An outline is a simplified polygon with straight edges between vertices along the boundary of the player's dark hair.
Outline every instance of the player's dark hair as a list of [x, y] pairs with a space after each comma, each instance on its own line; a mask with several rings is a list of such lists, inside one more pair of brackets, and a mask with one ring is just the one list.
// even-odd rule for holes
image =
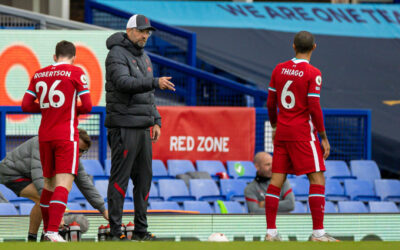
[[62, 57], [72, 58], [73, 57], [76, 55], [76, 49], [73, 43], [64, 40], [57, 43], [55, 50], [55, 53], [57, 58]]
[[312, 50], [315, 43], [315, 39], [313, 35], [309, 32], [305, 31], [301, 31], [297, 33], [294, 38], [294, 42], [295, 48], [297, 53], [304, 53], [308, 52]]
[[91, 140], [91, 139], [86, 130], [79, 128], [78, 127], [79, 135], [79, 139], [81, 139], [88, 147], [89, 148], [90, 148], [92, 143]]

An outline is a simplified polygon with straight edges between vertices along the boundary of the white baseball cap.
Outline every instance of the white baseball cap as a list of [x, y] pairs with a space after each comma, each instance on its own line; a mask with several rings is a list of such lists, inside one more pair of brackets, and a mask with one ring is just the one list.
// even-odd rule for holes
[[136, 14], [131, 17], [127, 23], [126, 29], [127, 28], [136, 28], [140, 30], [146, 30], [146, 29], [154, 31], [156, 30], [155, 28], [151, 26], [150, 21], [148, 18], [143, 15]]

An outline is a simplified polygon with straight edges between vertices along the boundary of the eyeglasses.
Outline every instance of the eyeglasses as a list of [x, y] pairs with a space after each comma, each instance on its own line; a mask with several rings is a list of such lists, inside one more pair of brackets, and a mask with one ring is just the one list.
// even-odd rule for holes
[[82, 155], [87, 153], [89, 151], [87, 150], [79, 149], [79, 153], [82, 154]]

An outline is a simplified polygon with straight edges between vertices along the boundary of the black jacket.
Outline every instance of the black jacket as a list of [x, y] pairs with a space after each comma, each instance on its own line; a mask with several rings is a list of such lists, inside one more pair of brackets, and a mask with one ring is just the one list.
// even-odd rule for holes
[[157, 123], [161, 128], [161, 117], [155, 105], [154, 92], [158, 85], [158, 78], [154, 78], [152, 66], [150, 59], [146, 53], [132, 43], [124, 32], [119, 32], [110, 36], [107, 40], [106, 44], [109, 51], [106, 60], [106, 111], [105, 126], [108, 128], [122, 127], [139, 128], [148, 128]]

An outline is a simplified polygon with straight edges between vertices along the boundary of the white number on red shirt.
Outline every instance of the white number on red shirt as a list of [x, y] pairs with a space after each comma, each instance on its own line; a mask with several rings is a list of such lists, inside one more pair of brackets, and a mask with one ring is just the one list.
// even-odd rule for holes
[[[293, 93], [293, 92], [288, 90], [290, 86], [293, 82], [292, 80], [288, 80], [285, 84], [281, 94], [281, 102], [283, 107], [287, 109], [292, 109], [295, 105], [295, 97]], [[290, 97], [290, 102], [288, 103], [287, 104], [286, 97]]]
[[[49, 106], [56, 108], [60, 107], [64, 104], [65, 100], [65, 96], [62, 91], [58, 90], [56, 90], [56, 88], [62, 80], [56, 80], [52, 85], [48, 94], [48, 97], [50, 104], [44, 102], [44, 99], [47, 94], [47, 88], [48, 90], [47, 84], [43, 81], [38, 82], [36, 85], [36, 92], [40, 92], [39, 91], [40, 86], [42, 89], [42, 93], [39, 100], [40, 106], [43, 109], [49, 108]], [[54, 100], [55, 95], [59, 97], [59, 99], [56, 103]]]

